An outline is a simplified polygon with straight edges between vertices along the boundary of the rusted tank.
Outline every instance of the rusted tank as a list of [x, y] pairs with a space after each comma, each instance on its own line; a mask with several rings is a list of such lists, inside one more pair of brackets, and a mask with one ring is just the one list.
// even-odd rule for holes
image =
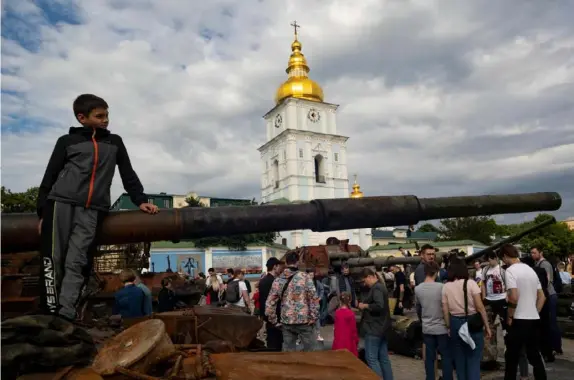
[[[41, 291], [40, 282], [40, 256], [38, 252], [27, 252], [23, 254], [2, 254], [2, 319], [19, 316], [37, 311], [39, 304], [39, 299]], [[113, 305], [115, 293], [123, 286], [117, 273], [93, 273], [88, 284], [89, 293], [87, 297], [84, 318], [88, 320], [110, 314]], [[191, 305], [196, 304], [199, 300], [204, 288], [193, 280], [187, 280], [172, 272], [149, 272], [141, 275], [142, 282], [151, 290], [155, 299], [161, 288], [161, 282], [164, 277], [172, 279], [173, 289], [180, 300], [186, 304]]]
[[223, 380], [242, 379], [262, 380], [267, 379], [285, 380], [290, 379], [306, 380], [329, 379], [352, 380], [375, 380], [379, 377], [361, 361], [347, 350], [338, 350], [334, 351], [297, 352], [281, 353], [227, 353], [210, 355], [217, 375], [217, 379]]
[[233, 346], [239, 349], [247, 348], [255, 338], [263, 323], [260, 319], [254, 316], [247, 314], [241, 310], [233, 308], [206, 305], [204, 306], [194, 306], [188, 309], [162, 313], [154, 314], [153, 318], [162, 320], [165, 324], [167, 333], [175, 344], [185, 344], [189, 343], [202, 344], [217, 340], [231, 342]]
[[[323, 277], [327, 275], [330, 269], [340, 267], [344, 262], [350, 267], [352, 273], [360, 273], [360, 270], [365, 267], [373, 266], [380, 270], [383, 267], [408, 264], [415, 265], [420, 262], [420, 256], [406, 257], [392, 257], [394, 256], [376, 258], [370, 257], [368, 253], [356, 245], [349, 244], [349, 240], [339, 240], [335, 238], [329, 238], [324, 245], [302, 247], [288, 252], [294, 252], [298, 254], [299, 260], [298, 266], [301, 270], [314, 271], [316, 276]], [[475, 260], [483, 258], [489, 253], [495, 251], [505, 244], [513, 243], [519, 240], [525, 236], [556, 222], [554, 217], [500, 241], [484, 249], [466, 257], [465, 260], [469, 263]], [[437, 255], [437, 260], [441, 261], [443, 255], [450, 254], [447, 252], [442, 252]]]
[[[187, 208], [163, 210], [158, 214], [150, 215], [135, 211], [112, 212], [105, 220], [98, 240], [99, 244], [121, 244], [167, 240], [175, 241], [210, 236], [310, 229], [316, 231], [327, 231], [401, 225], [414, 225], [421, 221], [444, 218], [558, 210], [562, 202], [559, 193], [540, 193], [430, 198], [418, 198], [414, 195], [369, 197], [358, 199], [323, 199], [301, 204], [221, 207], [211, 208]], [[38, 250], [39, 238], [37, 231], [38, 220], [36, 214], [2, 214], [2, 253]]]

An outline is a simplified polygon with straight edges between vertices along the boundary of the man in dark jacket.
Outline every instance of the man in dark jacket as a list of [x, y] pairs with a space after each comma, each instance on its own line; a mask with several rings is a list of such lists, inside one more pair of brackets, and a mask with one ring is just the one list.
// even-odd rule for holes
[[275, 257], [270, 257], [266, 263], [267, 273], [259, 282], [259, 286], [260, 308], [259, 312], [266, 323], [266, 337], [267, 349], [281, 352], [283, 343], [283, 338], [282, 331], [269, 323], [265, 314], [265, 305], [271, 288], [274, 281], [281, 273], [285, 264]]
[[365, 358], [368, 365], [378, 376], [387, 380], [392, 380], [393, 378], [391, 363], [388, 352], [388, 343], [385, 335], [391, 326], [391, 319], [387, 289], [380, 281], [375, 271], [370, 268], [365, 268], [363, 272], [363, 279], [365, 284], [370, 290], [364, 302], [358, 304], [358, 308], [362, 310], [361, 327], [361, 333], [364, 337], [365, 353]]

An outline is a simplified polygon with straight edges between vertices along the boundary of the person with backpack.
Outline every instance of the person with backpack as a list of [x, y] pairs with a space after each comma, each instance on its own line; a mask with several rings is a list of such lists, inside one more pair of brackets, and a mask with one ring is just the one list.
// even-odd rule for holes
[[541, 247], [537, 246], [533, 246], [531, 249], [531, 257], [535, 262], [535, 266], [543, 269], [546, 271], [548, 280], [548, 306], [550, 315], [549, 318], [550, 337], [553, 350], [558, 354], [563, 354], [562, 347], [561, 335], [557, 321], [557, 305], [558, 299], [557, 292], [562, 291], [562, 284], [557, 270], [555, 266], [545, 259]]
[[233, 307], [241, 309], [248, 314], [251, 314], [250, 299], [247, 287], [244, 280], [244, 272], [236, 269], [233, 273], [233, 278], [228, 282], [225, 297], [228, 307]]
[[281, 275], [274, 280], [266, 302], [265, 313], [269, 323], [282, 330], [283, 336], [283, 351], [288, 352], [296, 351], [297, 339], [300, 338], [304, 351], [314, 351], [316, 347], [316, 333], [315, 326], [319, 316], [319, 298], [312, 278], [297, 268], [298, 256], [296, 252], [288, 252], [285, 257], [287, 267]]

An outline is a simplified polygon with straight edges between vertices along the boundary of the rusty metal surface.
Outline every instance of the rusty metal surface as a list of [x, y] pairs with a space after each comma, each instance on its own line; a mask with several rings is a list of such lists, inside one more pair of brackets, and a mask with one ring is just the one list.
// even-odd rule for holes
[[145, 321], [133, 326], [107, 341], [104, 346], [99, 351], [92, 365], [92, 369], [100, 375], [109, 375], [113, 374], [118, 366], [126, 368], [135, 368], [145, 373], [152, 365], [168, 358], [175, 352], [175, 348], [171, 341], [167, 335], [164, 323], [161, 320], [155, 319]]
[[339, 240], [335, 238], [328, 238], [325, 245], [301, 247], [286, 253], [281, 259], [284, 260], [287, 253], [294, 252], [298, 254], [299, 259], [298, 266], [300, 270], [313, 270], [316, 277], [326, 277], [332, 260], [365, 257], [369, 255], [357, 245], [349, 244], [349, 239]]
[[74, 368], [72, 366], [68, 366], [59, 369], [53, 372], [35, 373], [26, 374], [18, 377], [17, 380], [58, 380], [67, 379], [66, 375]]
[[[168, 278], [172, 279], [172, 283], [174, 290], [178, 295], [186, 293], [194, 292], [196, 293], [200, 291], [196, 285], [187, 281], [176, 273], [170, 272], [148, 272], [140, 276], [143, 283], [151, 290], [155, 296], [161, 288], [161, 282], [164, 278]], [[112, 296], [124, 286], [120, 279], [118, 273], [97, 273], [98, 278], [102, 283], [102, 287], [98, 297], [105, 297]]]
[[345, 349], [336, 351], [297, 352], [285, 353], [237, 353], [215, 354], [210, 357], [215, 368], [218, 380], [244, 379], [255, 380], [311, 380], [326, 379], [349, 380], [378, 380], [378, 376], [359, 359]]
[[[526, 194], [431, 198], [419, 198], [412, 196], [365, 197], [360, 199], [323, 199], [301, 204], [168, 209], [152, 216], [136, 211], [112, 212], [104, 221], [101, 234], [98, 240], [98, 244], [121, 244], [167, 240], [191, 239], [209, 236], [309, 229], [316, 231], [328, 231], [400, 225], [414, 225], [421, 221], [443, 218], [558, 210], [562, 202], [558, 193], [532, 193]], [[40, 244], [37, 229], [37, 215], [31, 214], [1, 214], [2, 253], [36, 250]]]
[[249, 315], [238, 309], [207, 305], [203, 306], [195, 306], [189, 309], [163, 313], [154, 314], [152, 318], [161, 319], [165, 324], [167, 332], [175, 343], [185, 343], [187, 339], [192, 343], [205, 344], [211, 341], [217, 340], [228, 341], [238, 348], [246, 348], [256, 337], [264, 323], [256, 317]]
[[92, 369], [90, 368], [76, 368], [74, 369], [73, 369], [66, 375], [65, 380], [103, 380], [103, 377], [101, 376]]

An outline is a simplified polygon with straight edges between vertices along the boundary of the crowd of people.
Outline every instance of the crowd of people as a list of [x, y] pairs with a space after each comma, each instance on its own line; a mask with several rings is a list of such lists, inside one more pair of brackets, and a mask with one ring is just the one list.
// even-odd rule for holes
[[[272, 256], [266, 263], [266, 271], [255, 285], [254, 293], [243, 271], [229, 268], [223, 277], [211, 267], [204, 279], [203, 303], [233, 308], [255, 315], [265, 321], [266, 345], [269, 351], [295, 351], [300, 344], [305, 352], [316, 350], [321, 337], [320, 328], [327, 323], [334, 322], [333, 349], [346, 349], [359, 357], [359, 335], [363, 338], [365, 363], [384, 380], [393, 378], [387, 338], [393, 315], [402, 315], [413, 308], [422, 324], [424, 365], [427, 380], [438, 379], [438, 359], [440, 355], [442, 379], [468, 380], [480, 379], [480, 370], [485, 344], [495, 341], [498, 319], [504, 335], [506, 365], [504, 379], [515, 380], [518, 371], [521, 379], [527, 379], [530, 363], [535, 380], [546, 379], [545, 362], [553, 362], [555, 354], [562, 354], [561, 338], [556, 319], [556, 294], [563, 289], [556, 282], [569, 286], [574, 278], [574, 274], [564, 275], [566, 266], [550, 264], [539, 247], [533, 247], [529, 257], [521, 259], [518, 251], [513, 245], [504, 245], [498, 253], [491, 252], [484, 263], [476, 262], [470, 271], [459, 254], [437, 263], [435, 248], [427, 244], [420, 249], [421, 262], [415, 268], [392, 266], [380, 274], [370, 268], [364, 268], [359, 282], [354, 280], [344, 263], [340, 271], [321, 279], [314, 277], [314, 272], [298, 269], [299, 256], [293, 252], [286, 254], [284, 262]], [[125, 286], [117, 293], [114, 312], [125, 317], [137, 317], [151, 314], [151, 293], [135, 272], [126, 269], [120, 276]], [[174, 310], [179, 305], [170, 278], [164, 278], [158, 298], [158, 312]], [[355, 316], [357, 309], [361, 315], [359, 325]]]

